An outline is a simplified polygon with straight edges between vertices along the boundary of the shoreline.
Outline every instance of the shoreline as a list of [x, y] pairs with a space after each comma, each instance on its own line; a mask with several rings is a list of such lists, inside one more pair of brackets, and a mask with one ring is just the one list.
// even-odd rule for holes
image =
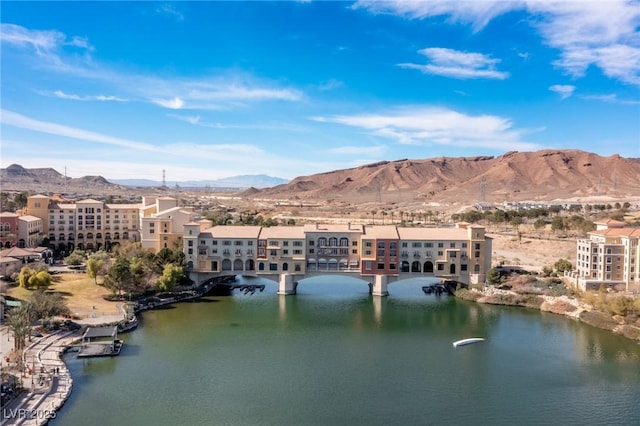
[[[69, 369], [62, 358], [74, 343], [81, 339], [83, 332], [89, 327], [118, 326], [118, 333], [124, 333], [134, 330], [140, 324], [136, 315], [147, 310], [152, 310], [161, 306], [190, 301], [206, 296], [209, 292], [219, 282], [212, 282], [207, 285], [196, 288], [188, 295], [168, 298], [157, 301], [152, 304], [138, 305], [132, 317], [128, 317], [121, 304], [117, 305], [123, 316], [122, 320], [99, 322], [100, 317], [93, 317], [91, 323], [82, 324], [78, 330], [70, 331], [63, 331], [59, 330], [44, 336], [35, 341], [25, 349], [24, 360], [30, 359], [33, 365], [35, 361], [33, 352], [28, 358], [28, 353], [35, 350], [38, 345], [45, 344], [43, 348], [37, 351], [35, 356], [40, 367], [44, 367], [43, 358], [47, 360], [47, 367], [58, 368], [59, 374], [51, 375], [47, 390], [36, 392], [32, 389], [22, 392], [2, 409], [2, 426], [33, 424], [39, 426], [46, 425], [51, 419], [55, 419], [57, 413], [65, 404], [72, 392], [73, 382]], [[105, 319], [113, 317], [106, 314]]]
[[624, 318], [619, 316], [613, 316], [594, 309], [591, 305], [566, 295], [558, 296], [552, 296], [540, 294], [523, 294], [510, 290], [499, 289], [492, 286], [485, 286], [481, 290], [474, 288], [463, 291], [457, 290], [455, 297], [477, 303], [529, 308], [543, 312], [547, 312], [571, 318], [590, 326], [609, 331], [640, 344], [640, 327], [625, 323]]

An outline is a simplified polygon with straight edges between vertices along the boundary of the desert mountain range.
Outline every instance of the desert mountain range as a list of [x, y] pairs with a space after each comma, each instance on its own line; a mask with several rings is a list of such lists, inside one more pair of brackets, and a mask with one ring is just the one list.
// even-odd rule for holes
[[[384, 161], [354, 168], [298, 177], [287, 183], [263, 189], [251, 188], [242, 192], [243, 197], [298, 200], [339, 201], [352, 204], [369, 203], [423, 203], [427, 202], [465, 204], [481, 201], [494, 202], [531, 200], [548, 201], [562, 199], [586, 200], [601, 197], [623, 200], [640, 198], [640, 158], [626, 158], [616, 155], [606, 157], [578, 150], [542, 150], [534, 152], [508, 152], [501, 156], [449, 157]], [[125, 186], [112, 183], [100, 176], [89, 176], [67, 179], [53, 168], [27, 169], [16, 164], [0, 170], [1, 190], [29, 190], [37, 192], [53, 192], [90, 193], [98, 195], [118, 194], [132, 190]]]
[[408, 201], [461, 203], [465, 204], [477, 201], [498, 202], [532, 200], [582, 199], [604, 196], [620, 199], [640, 197], [640, 158], [626, 158], [616, 155], [606, 157], [578, 150], [542, 150], [534, 152], [509, 152], [497, 157], [485, 156], [453, 158], [445, 157], [418, 160], [408, 159], [381, 162], [354, 168], [295, 178], [289, 183], [258, 191], [254, 189], [244, 194], [264, 198], [335, 199], [351, 203], [376, 202], [403, 202]]

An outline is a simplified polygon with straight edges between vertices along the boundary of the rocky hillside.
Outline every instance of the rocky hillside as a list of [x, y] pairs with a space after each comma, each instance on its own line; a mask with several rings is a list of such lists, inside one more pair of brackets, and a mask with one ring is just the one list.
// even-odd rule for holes
[[423, 202], [457, 202], [468, 203], [483, 199], [490, 202], [533, 200], [576, 199], [597, 196], [610, 196], [622, 199], [626, 197], [640, 197], [640, 158], [624, 158], [617, 155], [606, 157], [578, 150], [543, 150], [535, 152], [509, 152], [496, 158], [487, 156], [454, 158], [443, 157], [430, 159], [386, 161], [354, 168], [295, 178], [290, 183], [259, 191], [253, 191], [245, 196], [269, 198], [326, 199], [343, 200], [350, 203], [360, 203], [370, 201], [393, 202], [397, 200], [411, 200]]
[[111, 191], [118, 192], [124, 189], [122, 186], [111, 183], [101, 176], [86, 176], [78, 178], [67, 178], [65, 184], [65, 176], [51, 168], [37, 168], [27, 169], [17, 164], [13, 164], [5, 168], [0, 170], [0, 180], [2, 183], [2, 190], [8, 190], [42, 192], [79, 193], [83, 194], [98, 193], [102, 193]]

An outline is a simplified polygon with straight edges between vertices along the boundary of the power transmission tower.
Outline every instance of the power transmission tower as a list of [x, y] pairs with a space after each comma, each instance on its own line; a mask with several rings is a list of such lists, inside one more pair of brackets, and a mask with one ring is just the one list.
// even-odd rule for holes
[[162, 171], [162, 186], [165, 187], [166, 187], [166, 172], [164, 168]]

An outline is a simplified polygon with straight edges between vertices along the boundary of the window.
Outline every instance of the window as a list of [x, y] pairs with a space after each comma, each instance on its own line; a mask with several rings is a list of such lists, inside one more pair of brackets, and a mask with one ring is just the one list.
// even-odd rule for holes
[[433, 243], [429, 242], [425, 242], [424, 247], [427, 248], [431, 248], [433, 247]]
[[402, 242], [402, 246], [403, 248], [407, 248], [408, 247], [408, 243], [406, 242]]
[[455, 248], [456, 247], [456, 243], [450, 243], [450, 248]]
[[377, 248], [380, 249], [384, 249], [385, 247], [385, 242], [383, 241], [381, 241], [377, 243]]
[[443, 271], [444, 269], [444, 264], [442, 263], [438, 263], [437, 266], [437, 270], [439, 271]]
[[269, 270], [272, 271], [277, 271], [278, 269], [278, 264], [276, 263], [270, 263], [269, 266]]
[[385, 254], [385, 250], [383, 249], [378, 249], [377, 252], [377, 256], [379, 257], [383, 257]]
[[467, 271], [468, 267], [468, 265], [466, 264], [461, 264], [461, 271]]
[[422, 243], [420, 242], [413, 242], [412, 247], [417, 248], [418, 248], [422, 247]]
[[438, 248], [442, 248], [444, 247], [444, 243], [440, 242], [439, 244], [438, 242]]
[[191, 240], [188, 241], [188, 246], [191, 247], [193, 246], [193, 241]]
[[231, 245], [231, 241], [229, 240], [223, 240], [223, 245], [225, 246], [229, 246]]
[[372, 242], [370, 241], [366, 241], [365, 243], [365, 247], [370, 247], [368, 248], [372, 247]]
[[385, 268], [385, 267], [384, 263], [378, 263], [377, 265], [377, 269], [380, 270], [386, 269]]
[[358, 242], [356, 241], [352, 241], [351, 245], [353, 246], [357, 246], [358, 244]]
[[352, 254], [357, 254], [358, 250], [357, 252], [357, 249], [352, 249]]

